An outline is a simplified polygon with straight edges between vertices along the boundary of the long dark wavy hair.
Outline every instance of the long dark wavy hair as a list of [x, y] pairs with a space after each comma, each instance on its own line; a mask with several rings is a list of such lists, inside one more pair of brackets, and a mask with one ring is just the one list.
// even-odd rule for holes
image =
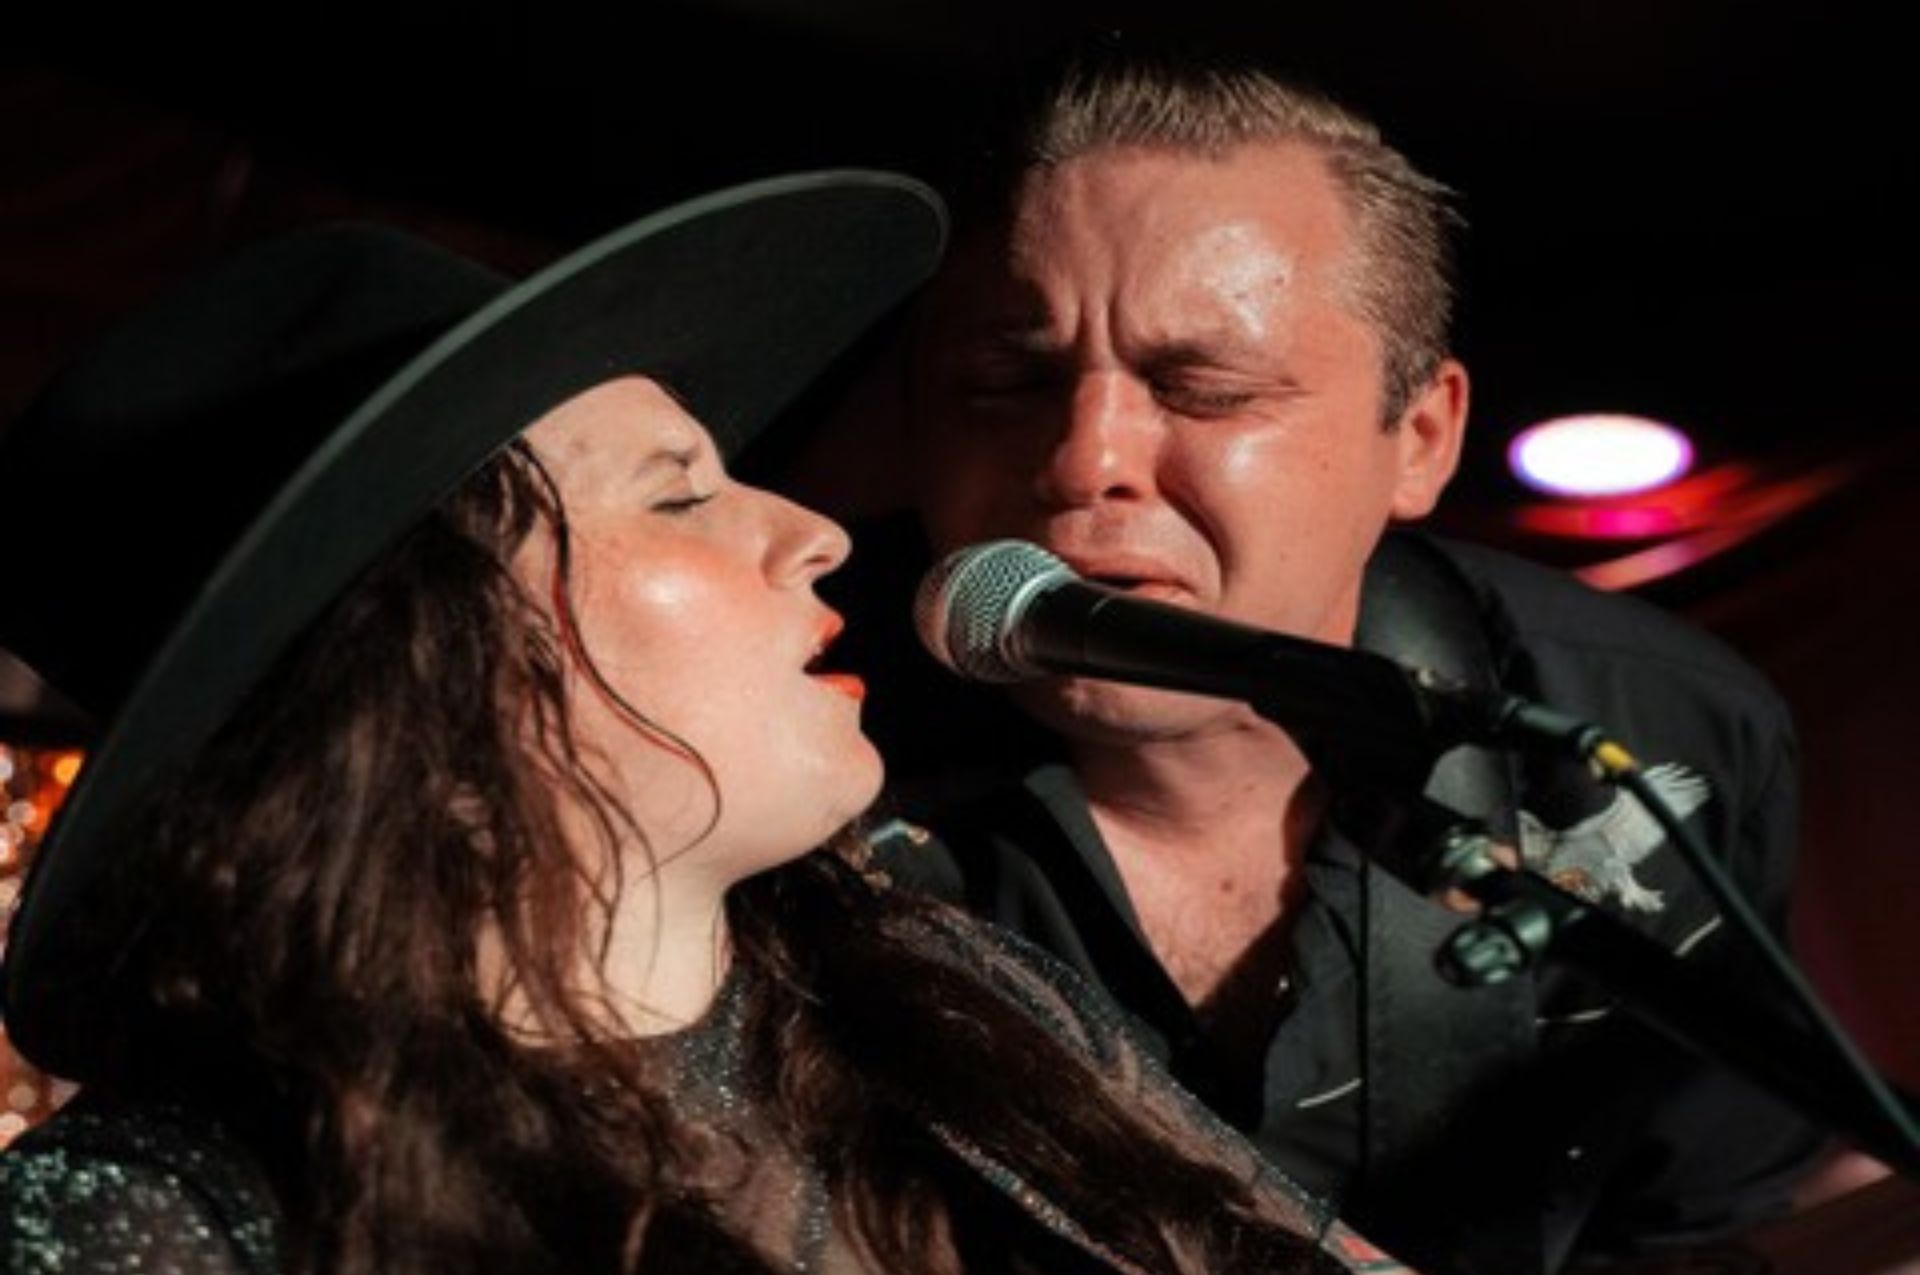
[[[525, 445], [515, 445], [469, 479], [343, 595], [129, 831], [125, 867], [98, 915], [123, 943], [152, 1045], [118, 1083], [155, 1083], [213, 1102], [262, 1154], [282, 1204], [287, 1265], [297, 1272], [773, 1270], [782, 1263], [732, 1235], [724, 1206], [693, 1185], [710, 1138], [677, 1116], [671, 1087], [641, 1064], [605, 1010], [598, 939], [624, 881], [612, 845], [644, 843], [644, 832], [591, 776], [571, 727], [565, 674], [579, 650], [566, 589], [567, 521], [556, 490]], [[955, 1165], [927, 1129], [946, 1127], [1068, 1211], [1104, 1247], [1143, 1271], [1316, 1269], [1322, 1257], [1290, 1229], [1253, 1220], [1247, 1187], [1231, 1172], [1192, 1162], [1100, 1082], [1087, 1062], [975, 977], [921, 950], [938, 906], [888, 891], [830, 848], [737, 886], [727, 901], [737, 975], [744, 979], [748, 1070], [780, 1136], [825, 1177], [836, 1221], [876, 1271], [959, 1271], [967, 1248], [952, 1189]], [[532, 534], [553, 535], [558, 565], [551, 599], [525, 589], [509, 564]], [[560, 814], [571, 805], [593, 812], [606, 847], [571, 845]], [[504, 1026], [502, 974], [521, 1029]], [[633, 728], [684, 747], [635, 712]]]

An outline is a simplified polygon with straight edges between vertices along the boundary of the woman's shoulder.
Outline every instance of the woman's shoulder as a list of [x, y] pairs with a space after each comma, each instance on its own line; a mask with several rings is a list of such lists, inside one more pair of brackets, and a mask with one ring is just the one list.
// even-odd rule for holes
[[122, 1101], [83, 1094], [46, 1122], [22, 1135], [0, 1158], [0, 1270], [51, 1275], [173, 1269], [236, 1275], [271, 1275], [279, 1270], [277, 1211], [266, 1177], [251, 1153], [214, 1119], [180, 1106]]
[[969, 912], [958, 905], [910, 890], [904, 891], [913, 900], [904, 934], [920, 955], [966, 972], [1051, 1034], [1101, 1059], [1111, 1059], [1116, 1043], [1131, 1043], [1123, 1013], [1056, 957], [1019, 934]]

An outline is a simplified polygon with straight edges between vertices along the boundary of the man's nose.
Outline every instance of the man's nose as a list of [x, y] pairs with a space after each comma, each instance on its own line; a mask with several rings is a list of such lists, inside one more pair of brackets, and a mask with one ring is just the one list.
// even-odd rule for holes
[[1082, 506], [1102, 500], [1140, 498], [1152, 492], [1158, 430], [1149, 393], [1125, 374], [1104, 371], [1080, 376], [1073, 383], [1064, 401], [1059, 433], [1036, 478], [1036, 491], [1042, 501], [1067, 507]]

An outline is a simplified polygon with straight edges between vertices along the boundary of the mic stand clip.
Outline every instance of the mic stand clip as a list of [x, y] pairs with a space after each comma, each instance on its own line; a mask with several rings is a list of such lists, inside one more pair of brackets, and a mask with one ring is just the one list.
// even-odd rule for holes
[[1920, 1150], [1905, 1133], [1915, 1108], [1912, 1098], [1895, 1090], [1888, 1095], [1891, 1111], [1872, 1101], [1800, 1016], [1731, 988], [1606, 911], [1511, 863], [1514, 852], [1498, 843], [1485, 825], [1425, 797], [1376, 793], [1339, 798], [1334, 818], [1369, 855], [1415, 890], [1436, 899], [1452, 891], [1481, 905], [1481, 911], [1450, 934], [1434, 955], [1442, 976], [1466, 988], [1505, 982], [1551, 957], [1607, 988], [1627, 1011], [1681, 1046], [1720, 1062], [1908, 1175], [1920, 1177]]

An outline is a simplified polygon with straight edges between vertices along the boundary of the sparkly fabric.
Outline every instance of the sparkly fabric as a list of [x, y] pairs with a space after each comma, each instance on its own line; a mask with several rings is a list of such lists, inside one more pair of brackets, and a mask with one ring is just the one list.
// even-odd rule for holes
[[[0, 1273], [7, 1275], [271, 1275], [277, 1270], [274, 1199], [248, 1153], [205, 1123], [169, 1109], [93, 1109], [85, 1095], [0, 1156]], [[850, 1238], [836, 1226], [823, 1172], [793, 1146], [749, 1086], [744, 1030], [749, 987], [739, 975], [729, 978], [711, 1010], [689, 1029], [636, 1044], [663, 1071], [690, 1126], [704, 1130], [705, 1148], [693, 1186], [713, 1202], [721, 1225], [779, 1269], [802, 1275], [867, 1275]], [[1173, 1083], [1127, 1031], [1119, 1014], [1068, 970], [1013, 935], [944, 909], [922, 921], [912, 939], [922, 952], [987, 984], [1035, 1025], [1083, 1056], [1124, 1105], [1195, 1160], [1221, 1166], [1251, 1186], [1262, 1219], [1323, 1242], [1330, 1218], [1324, 1207], [1275, 1172], [1240, 1138]], [[926, 1121], [928, 1168], [954, 1201], [962, 1259], [968, 1272], [1132, 1275], [1138, 1268], [960, 1131]], [[1321, 1268], [1344, 1269], [1322, 1250]]]
[[[1159, 1062], [1137, 1044], [1118, 1012], [1070, 971], [1020, 938], [955, 910], [941, 908], [928, 915], [913, 936], [918, 951], [987, 984], [1042, 1030], [1082, 1055], [1129, 1109], [1195, 1160], [1220, 1166], [1250, 1186], [1261, 1219], [1323, 1242], [1332, 1217], [1326, 1208], [1275, 1171], [1242, 1139], [1169, 1079]], [[865, 1271], [847, 1238], [836, 1230], [824, 1181], [817, 1167], [792, 1151], [754, 1100], [746, 1076], [743, 1025], [747, 989], [739, 978], [730, 978], [710, 1013], [691, 1029], [648, 1043], [665, 1057], [685, 1113], [714, 1131], [716, 1150], [703, 1185], [719, 1200], [726, 1223], [785, 1268], [811, 1275], [845, 1275]], [[1059, 1205], [976, 1145], [964, 1132], [930, 1121], [925, 1128], [933, 1145], [952, 1157], [954, 1172], [942, 1174], [977, 1234], [960, 1237], [971, 1269], [1019, 1272], [1111, 1272], [1132, 1275], [1140, 1269], [1100, 1241]], [[1321, 1266], [1329, 1271], [1345, 1267], [1323, 1248]]]
[[[1120, 1011], [1063, 965], [1013, 933], [956, 911], [940, 910], [930, 915], [926, 948], [972, 972], [1026, 1013], [1037, 1026], [1077, 1049], [1131, 1112], [1195, 1161], [1217, 1165], [1249, 1185], [1260, 1218], [1323, 1243], [1334, 1216], [1327, 1206], [1276, 1171], [1239, 1135], [1174, 1082], [1127, 1025]], [[935, 1128], [936, 1135], [1047, 1228], [1100, 1257], [1116, 1271], [1129, 1268], [1083, 1232], [1054, 1205], [972, 1147], [963, 1132]]]
[[763, 1254], [775, 1255], [795, 1275], [824, 1275], [861, 1270], [859, 1261], [832, 1227], [829, 1195], [822, 1175], [787, 1143], [748, 1094], [744, 1025], [746, 981], [736, 975], [726, 980], [712, 1009], [690, 1029], [644, 1042], [641, 1047], [666, 1067], [678, 1109], [691, 1125], [707, 1129], [709, 1148], [697, 1185], [720, 1204], [720, 1211], [735, 1234]]
[[46, 1124], [25, 1134], [0, 1157], [0, 1272], [10, 1275], [267, 1275], [278, 1271], [274, 1206], [267, 1187], [244, 1152], [211, 1125], [183, 1111], [161, 1107], [106, 1109], [82, 1094]]

